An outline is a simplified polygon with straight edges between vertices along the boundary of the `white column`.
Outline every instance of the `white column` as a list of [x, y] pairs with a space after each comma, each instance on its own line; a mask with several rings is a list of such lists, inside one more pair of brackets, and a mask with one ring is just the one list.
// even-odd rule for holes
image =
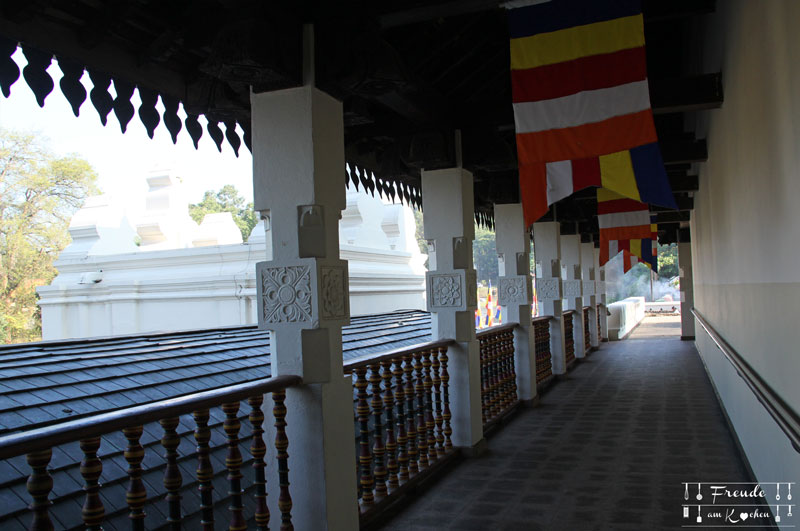
[[533, 224], [534, 236], [534, 252], [536, 260], [536, 284], [539, 316], [553, 316], [550, 322], [550, 332], [552, 371], [554, 375], [566, 373], [566, 351], [562, 313], [563, 309], [562, 304], [561, 253], [560, 222], [541, 222]]
[[[681, 320], [681, 339], [686, 340], [695, 340], [695, 319], [691, 311], [694, 305], [693, 292], [692, 251], [690, 241], [681, 241], [678, 245], [678, 253], [680, 276]], [[682, 232], [683, 239], [687, 239], [688, 231]]]
[[575, 310], [573, 317], [573, 335], [575, 354], [576, 359], [585, 357], [585, 339], [584, 334], [583, 311], [581, 253], [581, 246], [580, 235], [563, 235], [561, 239], [561, 250], [562, 270], [567, 275], [563, 280], [563, 291], [568, 310]]
[[432, 331], [434, 339], [455, 339], [456, 343], [449, 348], [450, 406], [452, 415], [453, 443], [457, 446], [478, 451], [484, 446], [481, 411], [479, 346], [475, 335], [474, 314], [477, 307], [477, 288], [476, 273], [473, 265], [474, 213], [473, 178], [471, 173], [460, 168], [422, 172], [424, 235], [428, 243], [429, 259], [429, 270], [426, 274], [427, 306], [432, 315]]
[[594, 262], [594, 244], [591, 242], [581, 242], [581, 261], [583, 292], [583, 304], [588, 307], [589, 323], [590, 345], [591, 349], [596, 349], [599, 345], [597, 321], [598, 314], [596, 304], [597, 303], [595, 274], [596, 270]]
[[601, 267], [599, 264], [600, 249], [595, 247], [594, 252], [595, 284], [596, 298], [599, 305], [600, 319], [599, 318], [598, 340], [601, 342], [608, 340], [607, 327], [607, 319], [608, 315], [607, 306], [607, 292], [605, 278], [605, 266]]
[[[257, 264], [258, 316], [259, 328], [270, 330], [271, 370], [273, 375], [293, 374], [302, 376], [305, 384], [287, 390], [287, 430], [291, 492], [294, 503], [293, 520], [295, 529], [358, 529], [358, 520], [353, 420], [352, 383], [343, 374], [341, 327], [349, 322], [348, 263], [339, 259], [338, 222], [345, 207], [343, 119], [341, 103], [311, 86], [251, 95], [255, 207], [269, 226], [267, 246], [273, 259]], [[271, 514], [279, 516], [277, 466], [268, 466], [268, 501]], [[265, 400], [266, 426], [271, 430], [271, 400]], [[270, 462], [274, 464], [274, 445], [268, 444]]]
[[525, 225], [521, 203], [512, 204], [494, 205], [494, 211], [499, 272], [498, 303], [505, 309], [507, 322], [516, 322], [520, 325], [514, 329], [515, 366], [517, 390], [520, 400], [534, 404], [537, 398], [535, 337], [531, 320], [532, 288], [530, 273], [530, 237]]

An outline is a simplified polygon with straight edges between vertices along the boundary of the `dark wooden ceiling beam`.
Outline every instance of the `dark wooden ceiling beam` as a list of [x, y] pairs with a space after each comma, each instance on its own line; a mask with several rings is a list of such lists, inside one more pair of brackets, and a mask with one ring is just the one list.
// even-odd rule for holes
[[669, 175], [670, 185], [673, 193], [686, 192], [693, 192], [699, 190], [699, 179], [697, 175]]
[[669, 211], [669, 212], [657, 212], [657, 224], [677, 223], [686, 222], [690, 221], [690, 214], [688, 211], [686, 212]]
[[659, 139], [659, 143], [661, 150], [663, 160], [666, 165], [702, 162], [706, 161], [708, 156], [707, 149], [707, 145], [705, 139], [695, 140], [688, 138], [682, 137], [680, 138], [671, 138]]
[[[498, 9], [504, 3], [500, 0], [450, 0], [445, 2], [430, 3], [384, 13], [378, 18], [381, 28], [396, 28], [442, 18], [446, 18]], [[715, 0], [645, 0], [642, 6], [645, 22], [655, 22], [710, 13], [715, 11]]]
[[13, 23], [0, 16], [0, 34], [44, 51], [56, 50], [58, 56], [62, 56], [93, 69], [109, 74], [114, 78], [118, 78], [144, 85], [160, 93], [165, 94], [181, 99], [185, 96], [186, 84], [184, 77], [178, 72], [166, 65], [150, 63], [141, 63], [140, 58], [108, 42], [93, 48], [87, 48], [80, 42], [77, 34], [61, 25], [53, 24], [40, 18], [34, 18], [23, 22]]
[[714, 73], [696, 76], [667, 79], [663, 79], [651, 82], [650, 89], [651, 105], [655, 114], [661, 114], [692, 111], [714, 109], [721, 107], [723, 100], [722, 78], [720, 73]]

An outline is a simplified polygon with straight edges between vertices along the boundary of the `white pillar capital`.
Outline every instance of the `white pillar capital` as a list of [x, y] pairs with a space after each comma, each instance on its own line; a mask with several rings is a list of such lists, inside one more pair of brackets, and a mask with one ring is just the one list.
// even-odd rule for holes
[[[270, 330], [271, 375], [294, 374], [303, 377], [303, 385], [286, 389], [287, 433], [296, 458], [290, 466], [290, 480], [296, 504], [306, 509], [292, 516], [297, 529], [356, 529], [358, 525], [357, 496], [352, 424], [352, 383], [342, 375], [342, 325], [349, 322], [348, 263], [339, 259], [339, 235], [338, 222], [345, 207], [343, 114], [341, 103], [311, 86], [297, 88], [251, 95], [252, 142], [255, 207], [268, 222], [267, 243], [272, 259], [257, 264], [258, 314], [259, 328]], [[278, 485], [277, 471], [267, 469], [270, 511], [277, 515]], [[265, 409], [271, 407], [271, 400], [265, 400]]]
[[530, 274], [530, 236], [524, 221], [522, 204], [512, 204], [494, 205], [494, 212], [496, 235], [496, 244], [499, 266], [498, 304], [504, 307], [507, 322], [518, 322], [514, 332], [515, 365], [517, 390], [520, 400], [531, 402], [537, 398], [535, 337], [531, 320], [532, 288], [532, 280]]
[[562, 316], [563, 306], [560, 222], [540, 222], [533, 225], [534, 237], [534, 252], [536, 263], [536, 287], [539, 310], [539, 315], [544, 316], [548, 315], [553, 317], [550, 322], [551, 360], [553, 374], [557, 375], [566, 373], [566, 350], [564, 324]]
[[593, 242], [581, 242], [581, 266], [583, 273], [583, 301], [584, 305], [589, 307], [588, 313], [589, 325], [590, 347], [595, 348], [599, 347], [597, 302], [596, 283], [595, 250]]
[[474, 313], [477, 308], [477, 283], [472, 254], [474, 234], [474, 203], [472, 174], [461, 167], [422, 172], [424, 235], [429, 244], [429, 270], [426, 274], [427, 307], [431, 314], [433, 339], [455, 339], [456, 343], [450, 347], [450, 394], [453, 432], [452, 439], [456, 446], [473, 448], [480, 444], [483, 439], [481, 410], [479, 346], [475, 336]]

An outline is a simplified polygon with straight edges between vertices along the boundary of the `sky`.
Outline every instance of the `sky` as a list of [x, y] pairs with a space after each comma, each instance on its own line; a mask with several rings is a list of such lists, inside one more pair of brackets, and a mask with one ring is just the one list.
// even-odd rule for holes
[[[81, 81], [87, 90], [87, 98], [80, 109], [80, 116], [76, 118], [58, 84], [62, 74], [54, 59], [48, 71], [55, 84], [53, 91], [46, 98], [44, 108], [40, 108], [22, 75], [11, 87], [11, 96], [7, 99], [0, 95], [0, 128], [43, 135], [51, 151], [57, 155], [76, 154], [90, 163], [97, 172], [102, 192], [133, 201], [142, 200], [147, 188], [145, 179], [149, 174], [167, 172], [181, 178], [190, 203], [199, 201], [206, 190], [217, 190], [226, 184], [233, 184], [248, 201], [252, 201], [252, 158], [247, 148], [242, 143], [238, 159], [225, 139], [221, 154], [205, 129], [205, 119], [199, 117], [205, 131], [196, 150], [184, 126], [175, 145], [162, 121], [155, 130], [154, 138], [150, 139], [137, 114], [131, 120], [124, 135], [113, 112], [109, 113], [106, 127], [102, 125], [98, 114], [88, 97], [92, 85], [85, 71]], [[19, 48], [13, 57], [21, 70], [27, 64]], [[139, 105], [138, 93], [134, 93], [132, 102], [137, 112]], [[157, 108], [160, 114], [163, 110], [160, 100]], [[178, 115], [185, 117], [182, 107]], [[113, 83], [110, 92], [114, 96]]]

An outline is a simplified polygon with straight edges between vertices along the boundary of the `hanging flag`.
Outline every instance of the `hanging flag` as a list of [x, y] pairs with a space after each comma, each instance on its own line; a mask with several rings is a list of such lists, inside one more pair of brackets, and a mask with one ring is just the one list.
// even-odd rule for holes
[[597, 207], [600, 242], [600, 250], [599, 261], [601, 266], [618, 253], [625, 250], [631, 251], [630, 244], [631, 240], [648, 239], [652, 237], [651, 215], [646, 204], [631, 200], [604, 188], [598, 188], [597, 193]]
[[498, 324], [502, 324], [502, 312], [501, 308], [503, 308], [499, 305], [496, 306], [496, 307], [494, 319], [494, 323], [500, 325]]
[[493, 323], [492, 318], [493, 318], [492, 313], [492, 290], [491, 281], [489, 281], [489, 285], [487, 299], [485, 308], [486, 310], [486, 327], [492, 326]]
[[657, 241], [657, 226], [654, 222], [656, 217], [649, 212], [649, 207], [645, 204], [628, 199], [600, 187], [597, 191], [598, 207], [598, 221], [600, 233], [600, 252], [599, 261], [601, 266], [620, 252], [625, 252], [623, 271], [627, 272], [636, 262], [632, 263], [633, 257], [644, 263], [653, 271], [657, 271], [657, 259], [656, 255]]
[[602, 186], [634, 200], [671, 207], [675, 205], [661, 156], [650, 106], [641, 0], [551, 0], [524, 7], [509, 10], [512, 92], [515, 119], [520, 186], [526, 224], [531, 224], [547, 212], [549, 205], [586, 186]]
[[480, 318], [480, 313], [478, 309], [476, 307], [475, 314], [475, 328], [478, 329], [480, 328], [481, 319]]

